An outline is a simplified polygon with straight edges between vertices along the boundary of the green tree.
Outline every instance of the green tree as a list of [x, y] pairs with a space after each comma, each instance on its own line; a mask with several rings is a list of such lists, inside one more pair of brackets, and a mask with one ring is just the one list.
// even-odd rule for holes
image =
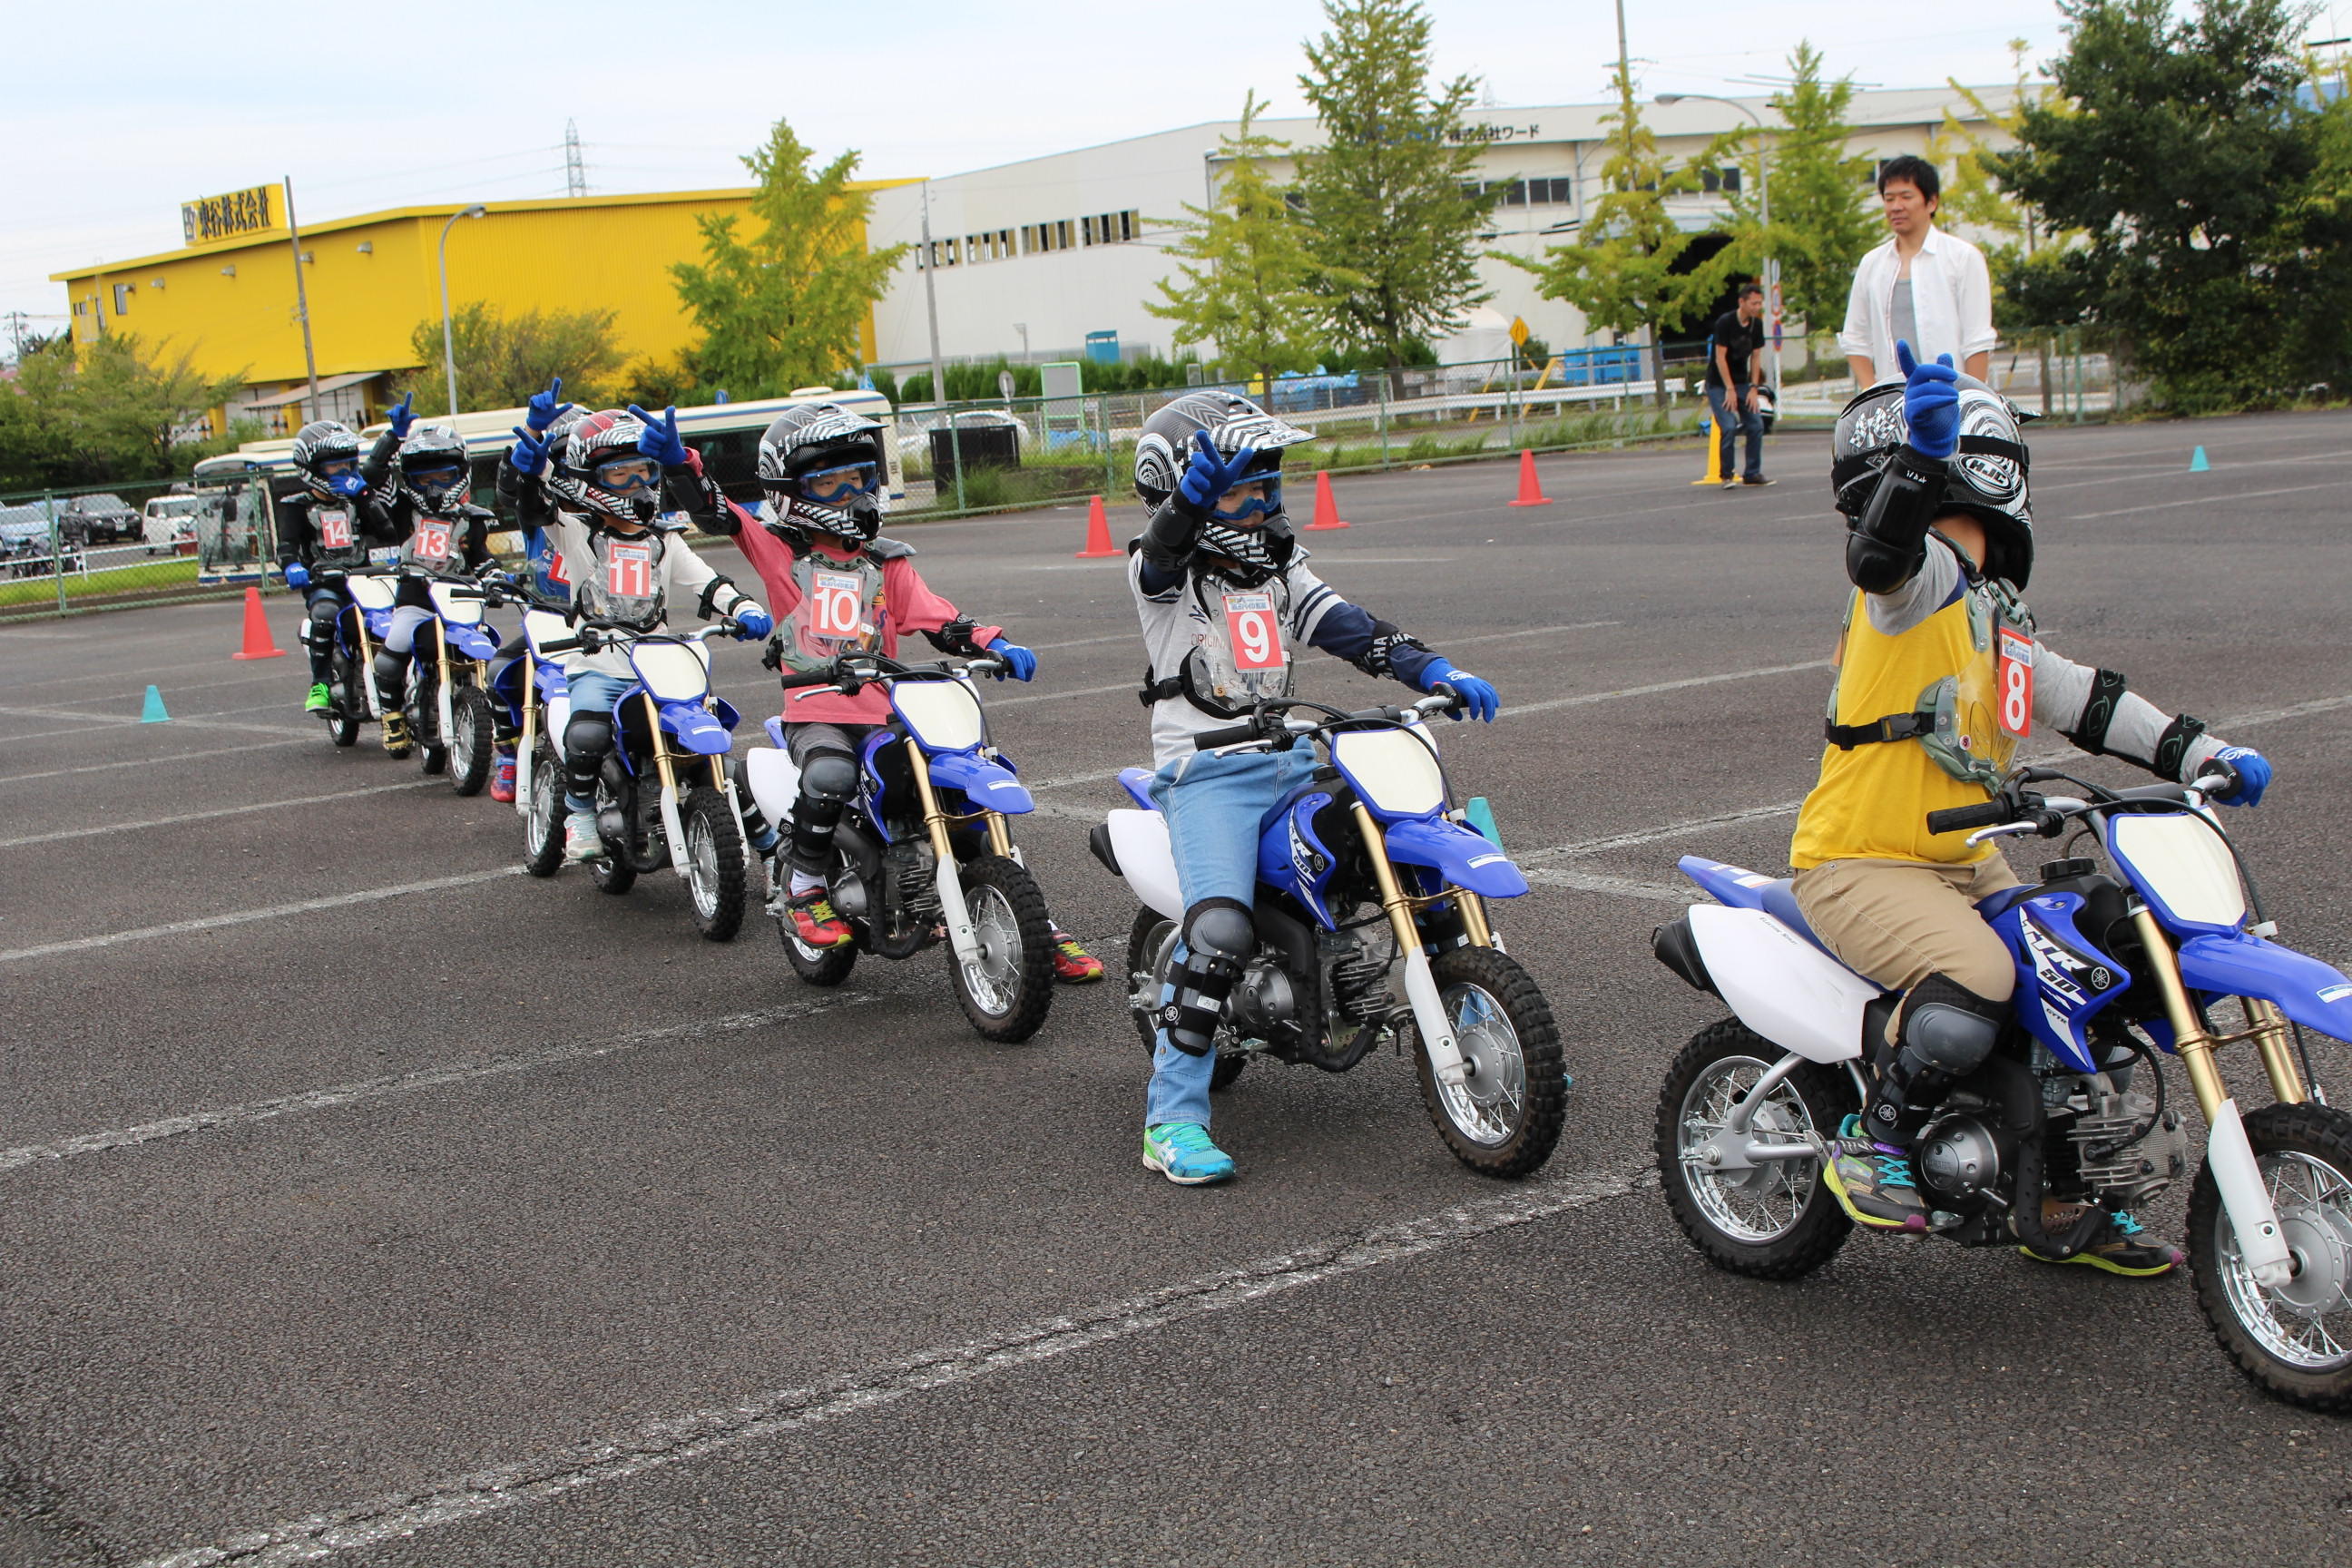
[[23, 356], [15, 383], [0, 392], [0, 491], [167, 478], [180, 472], [208, 448], [197, 423], [236, 393], [242, 377], [207, 378], [194, 369], [188, 353], [167, 358], [168, 343], [151, 353], [134, 333], [110, 332], [87, 344], [55, 339]]
[[[614, 310], [547, 311], [533, 309], [509, 318], [487, 302], [471, 301], [452, 311], [451, 335], [457, 368], [457, 394], [460, 411], [519, 406], [559, 374], [564, 379], [566, 400], [592, 406], [603, 404], [613, 390], [624, 357], [613, 339]], [[417, 402], [424, 409], [440, 411], [446, 402], [442, 322], [436, 317], [418, 322], [412, 332], [411, 348], [425, 363], [414, 383]]]
[[[1748, 174], [1742, 195], [1731, 203], [1738, 226], [1740, 263], [1756, 267], [1767, 255], [1779, 263], [1784, 315], [1802, 322], [1808, 339], [1841, 326], [1856, 264], [1884, 235], [1870, 200], [1874, 163], [1870, 155], [1847, 151], [1854, 129], [1846, 118], [1855, 89], [1851, 76], [1825, 82], [1821, 51], [1801, 39], [1788, 58], [1791, 81], [1767, 101], [1784, 123], [1746, 164]], [[1761, 221], [1758, 160], [1769, 157], [1772, 213], [1769, 229]]]
[[1164, 302], [1145, 302], [1148, 312], [1176, 323], [1173, 342], [1179, 347], [1213, 341], [1221, 359], [1265, 378], [1313, 363], [1321, 303], [1333, 285], [1352, 286], [1359, 279], [1331, 275], [1309, 253], [1306, 226], [1264, 168], [1264, 160], [1286, 153], [1289, 144], [1255, 131], [1255, 121], [1265, 107], [1252, 93], [1245, 100], [1237, 135], [1221, 140], [1220, 154], [1227, 165], [1213, 209], [1185, 205], [1184, 237], [1168, 252], [1183, 265], [1181, 287], [1163, 279], [1159, 285]]
[[[1655, 137], [1640, 116], [1630, 79], [1622, 68], [1612, 74], [1620, 103], [1602, 121], [1611, 125], [1610, 155], [1602, 168], [1603, 193], [1592, 205], [1576, 243], [1548, 249], [1542, 261], [1501, 258], [1538, 275], [1539, 293], [1574, 304], [1591, 323], [1622, 332], [1644, 332], [1654, 350], [1662, 333], [1677, 329], [1717, 298], [1742, 253], [1739, 247], [1726, 247], [1706, 260], [1685, 267], [1685, 254], [1700, 237], [1681, 227], [1665, 205], [1666, 197], [1700, 191], [1705, 169], [1717, 166], [1739, 137], [1718, 138], [1691, 162], [1676, 167], [1657, 151]], [[1656, 402], [1666, 403], [1662, 353], [1653, 354]]]
[[2004, 187], [2057, 227], [2082, 231], [2082, 242], [2011, 267], [2003, 280], [2024, 320], [2049, 326], [2088, 324], [2105, 330], [2113, 349], [2149, 382], [2158, 404], [2182, 411], [2253, 405], [2290, 399], [2315, 383], [2352, 383], [2346, 322], [2352, 309], [2352, 213], [2345, 159], [2330, 153], [2343, 132], [2341, 101], [2324, 110], [2298, 96], [2310, 80], [2296, 41], [2303, 13], [2280, 0], [2200, 0], [2193, 16], [2176, 16], [2168, 0], [2061, 0], [2069, 47], [2050, 68], [2055, 95], [2023, 107], [2016, 147], [1989, 160]]
[[1298, 79], [1327, 136], [1322, 149], [1299, 158], [1297, 185], [1310, 225], [1310, 253], [1324, 271], [1324, 321], [1339, 346], [1377, 345], [1391, 373], [1404, 366], [1409, 342], [1441, 337], [1468, 309], [1490, 297], [1477, 286], [1478, 236], [1502, 193], [1479, 191], [1474, 150], [1457, 140], [1463, 117], [1474, 100], [1477, 82], [1467, 76], [1432, 85], [1431, 19], [1417, 0], [1325, 0], [1328, 31], [1304, 47], [1310, 69]]
[[679, 296], [702, 334], [684, 356], [701, 388], [725, 388], [737, 397], [779, 395], [797, 385], [828, 384], [837, 371], [860, 363], [860, 329], [911, 246], [902, 244], [868, 251], [865, 231], [871, 196], [849, 184], [860, 154], [849, 150], [813, 173], [813, 153], [780, 118], [766, 146], [742, 159], [759, 184], [751, 204], [756, 232], [739, 238], [739, 214], [698, 217], [705, 259], [671, 266]]

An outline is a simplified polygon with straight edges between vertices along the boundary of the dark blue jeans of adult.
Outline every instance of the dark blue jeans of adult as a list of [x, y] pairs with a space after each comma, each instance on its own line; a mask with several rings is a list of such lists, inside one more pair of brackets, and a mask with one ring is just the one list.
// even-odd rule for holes
[[1747, 462], [1740, 475], [1748, 479], [1762, 478], [1761, 449], [1763, 428], [1761, 415], [1750, 403], [1745, 384], [1727, 387], [1710, 384], [1706, 389], [1719, 445], [1719, 472], [1727, 479], [1733, 476], [1734, 437], [1737, 432], [1745, 434]]

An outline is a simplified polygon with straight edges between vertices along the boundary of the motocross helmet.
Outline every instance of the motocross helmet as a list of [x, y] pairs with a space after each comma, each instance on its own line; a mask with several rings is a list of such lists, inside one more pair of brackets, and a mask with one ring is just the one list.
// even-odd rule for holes
[[881, 524], [878, 494], [886, 470], [879, 424], [830, 402], [793, 406], [776, 418], [762, 434], [758, 447], [757, 472], [772, 520], [860, 542], [875, 539]]
[[416, 426], [400, 447], [396, 462], [399, 487], [414, 509], [431, 515], [446, 515], [466, 505], [470, 494], [471, 474], [469, 458], [463, 439], [450, 426], [436, 424]]
[[320, 420], [305, 424], [296, 435], [290, 455], [290, 463], [299, 482], [311, 495], [325, 502], [346, 500], [364, 492], [365, 483], [360, 473], [360, 444], [357, 435], [340, 421]]
[[[2030, 457], [2021, 434], [2021, 416], [2010, 401], [1979, 379], [1962, 374], [1958, 379], [1960, 435], [1956, 450], [1948, 462], [1943, 509], [1967, 511], [1982, 521], [1986, 533], [1988, 560], [1979, 563], [1986, 574], [2024, 588], [2034, 560], [2028, 474]], [[1867, 505], [1880, 470], [1908, 437], [1902, 381], [1887, 381], [1862, 391], [1842, 409], [1832, 436], [1832, 479], [1837, 510], [1850, 520], [1859, 520]]]
[[586, 518], [593, 524], [604, 520], [646, 526], [653, 524], [660, 511], [663, 471], [659, 463], [638, 448], [645, 425], [628, 413], [608, 409], [587, 415], [572, 425], [545, 483], [560, 506]]
[[1263, 482], [1267, 488], [1265, 500], [1243, 516], [1262, 512], [1270, 519], [1283, 515], [1280, 485], [1283, 448], [1315, 438], [1311, 434], [1273, 416], [1246, 397], [1222, 390], [1187, 393], [1160, 408], [1145, 421], [1136, 447], [1134, 480], [1138, 496], [1155, 511], [1173, 493], [1190, 462], [1198, 432], [1206, 431], [1219, 455], [1230, 458], [1247, 447], [1256, 455], [1244, 478], [1244, 482]]

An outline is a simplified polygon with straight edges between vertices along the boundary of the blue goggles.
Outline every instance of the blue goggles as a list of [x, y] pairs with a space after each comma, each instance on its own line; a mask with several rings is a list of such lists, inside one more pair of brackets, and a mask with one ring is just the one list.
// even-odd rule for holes
[[803, 475], [798, 481], [802, 495], [809, 500], [820, 503], [835, 503], [855, 496], [873, 492], [878, 486], [877, 466], [869, 462], [861, 462], [845, 466], [813, 471]]
[[659, 482], [661, 472], [659, 464], [650, 458], [640, 456], [628, 456], [599, 464], [593, 470], [597, 486], [609, 491], [623, 493], [640, 489], [650, 489]]
[[420, 489], [444, 489], [456, 484], [461, 477], [462, 470], [455, 466], [438, 466], [424, 468], [412, 468], [405, 470], [406, 479]]
[[[1277, 472], [1252, 476], [1229, 489], [1215, 503], [1215, 515], [1223, 521], [1236, 521], [1276, 514], [1282, 510], [1281, 480]], [[1243, 494], [1253, 489], [1259, 493], [1254, 495]]]
[[359, 463], [356, 458], [337, 457], [323, 458], [318, 462], [314, 470], [318, 477], [329, 479], [358, 472]]

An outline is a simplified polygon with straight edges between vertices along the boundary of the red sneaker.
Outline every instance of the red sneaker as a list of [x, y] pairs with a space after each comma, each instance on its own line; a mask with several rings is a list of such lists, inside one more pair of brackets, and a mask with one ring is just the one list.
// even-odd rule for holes
[[825, 889], [819, 888], [789, 899], [785, 907], [793, 935], [803, 946], [824, 951], [854, 942], [854, 932], [831, 907]]
[[1060, 984], [1082, 984], [1103, 979], [1106, 968], [1100, 961], [1087, 952], [1073, 935], [1055, 926], [1053, 930], [1055, 979]]
[[488, 787], [490, 799], [502, 803], [512, 803], [516, 798], [517, 763], [513, 754], [500, 753], [495, 762]]

